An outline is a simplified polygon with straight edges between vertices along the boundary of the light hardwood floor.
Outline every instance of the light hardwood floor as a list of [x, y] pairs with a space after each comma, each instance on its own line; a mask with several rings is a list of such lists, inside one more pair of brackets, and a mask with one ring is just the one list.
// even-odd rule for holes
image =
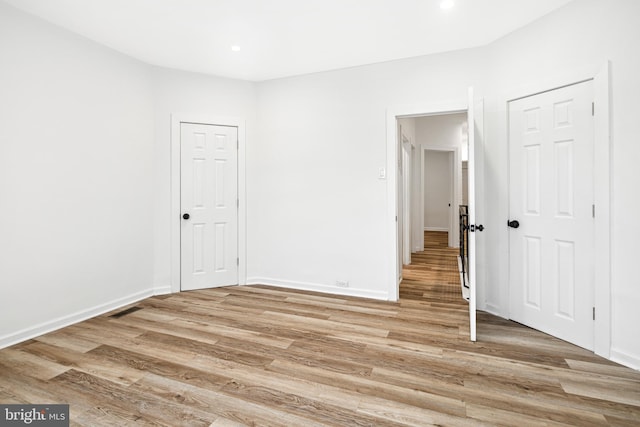
[[105, 425], [229, 426], [246, 425], [303, 426], [499, 425], [512, 426], [561, 426], [640, 425], [640, 373], [599, 358], [592, 353], [517, 324], [480, 312], [477, 343], [468, 342], [467, 305], [460, 297], [455, 250], [447, 249], [441, 235], [428, 236], [425, 251], [414, 256], [414, 264], [405, 268], [399, 304], [259, 286], [219, 288], [150, 298], [132, 306], [130, 311], [118, 310], [0, 351], [0, 403], [70, 403], [72, 425], [100, 426]]

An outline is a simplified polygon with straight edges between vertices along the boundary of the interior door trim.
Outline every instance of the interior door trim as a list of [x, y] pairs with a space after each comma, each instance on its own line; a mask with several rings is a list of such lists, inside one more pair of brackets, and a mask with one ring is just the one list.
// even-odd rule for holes
[[430, 104], [405, 106], [401, 105], [391, 106], [386, 110], [386, 153], [385, 176], [387, 192], [385, 227], [386, 231], [385, 260], [387, 264], [387, 301], [399, 301], [399, 284], [397, 280], [399, 275], [397, 263], [398, 249], [398, 242], [396, 225], [397, 195], [398, 191], [397, 182], [397, 148], [399, 143], [397, 136], [397, 119], [400, 118], [453, 113], [466, 113], [468, 99], [466, 97], [453, 101], [441, 101]]

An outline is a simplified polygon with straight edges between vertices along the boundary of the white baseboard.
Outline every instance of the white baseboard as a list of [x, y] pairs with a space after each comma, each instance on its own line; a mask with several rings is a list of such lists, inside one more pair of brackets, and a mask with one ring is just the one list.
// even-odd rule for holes
[[431, 231], [444, 232], [448, 232], [449, 230], [448, 228], [438, 227], [424, 227], [424, 231]]
[[368, 290], [311, 283], [282, 280], [270, 278], [255, 277], [247, 278], [247, 285], [267, 285], [277, 287], [301, 290], [305, 290], [331, 294], [338, 295], [351, 296], [388, 301], [389, 299], [387, 292], [379, 291], [372, 291]]
[[636, 355], [631, 355], [622, 351], [612, 348], [611, 347], [610, 356], [610, 360], [621, 364], [636, 370], [640, 370], [640, 358]]
[[155, 289], [148, 289], [121, 298], [86, 309], [64, 316], [0, 337], [0, 349], [22, 342], [59, 329], [91, 318], [152, 296], [155, 294]]
[[172, 289], [170, 285], [165, 285], [167, 286], [158, 286], [154, 287], [154, 291], [153, 295], [164, 295], [168, 294], [173, 293]]

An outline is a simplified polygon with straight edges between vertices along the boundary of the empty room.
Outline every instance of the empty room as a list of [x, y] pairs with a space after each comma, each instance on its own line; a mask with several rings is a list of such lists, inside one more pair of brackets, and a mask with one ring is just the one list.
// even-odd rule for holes
[[634, 125], [640, 116], [639, 0], [272, 0], [0, 0], [0, 425], [332, 426], [523, 425], [640, 425], [640, 282], [635, 273], [636, 253], [640, 141]]

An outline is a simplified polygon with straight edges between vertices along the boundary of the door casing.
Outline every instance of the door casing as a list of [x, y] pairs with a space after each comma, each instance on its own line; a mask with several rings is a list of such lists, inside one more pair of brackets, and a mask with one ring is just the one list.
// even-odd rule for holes
[[246, 285], [246, 165], [245, 161], [246, 153], [246, 124], [244, 119], [239, 117], [221, 116], [193, 113], [173, 113], [171, 117], [171, 162], [170, 183], [171, 187], [170, 220], [171, 235], [170, 246], [170, 267], [171, 292], [180, 292], [180, 257], [180, 227], [181, 223], [180, 194], [180, 123], [193, 123], [237, 127], [238, 131], [238, 198], [239, 202], [238, 213], [238, 285]]
[[387, 299], [396, 302], [399, 298], [399, 285], [398, 280], [399, 274], [397, 262], [401, 249], [398, 244], [397, 227], [396, 217], [398, 208], [398, 185], [397, 181], [398, 175], [397, 171], [398, 159], [398, 145], [403, 143], [397, 138], [397, 118], [445, 114], [466, 113], [468, 108], [468, 99], [464, 97], [452, 102], [445, 102], [423, 105], [401, 106], [387, 108], [386, 121], [386, 128], [387, 132], [386, 143], [387, 153], [386, 170], [390, 172], [387, 175], [387, 219], [386, 223], [387, 243], [386, 248], [387, 254], [385, 258], [387, 262]]
[[424, 210], [425, 202], [424, 198], [425, 188], [425, 157], [429, 151], [440, 152], [446, 152], [449, 156], [450, 179], [449, 198], [451, 204], [448, 215], [448, 247], [459, 247], [459, 231], [456, 225], [458, 221], [458, 210], [457, 206], [461, 204], [462, 198], [461, 190], [462, 184], [459, 179], [462, 167], [461, 158], [461, 151], [459, 147], [439, 146], [423, 146], [420, 160], [421, 168], [421, 179], [420, 183], [421, 193], [420, 201], [421, 199], [420, 213], [423, 225], [422, 229], [424, 230]]

